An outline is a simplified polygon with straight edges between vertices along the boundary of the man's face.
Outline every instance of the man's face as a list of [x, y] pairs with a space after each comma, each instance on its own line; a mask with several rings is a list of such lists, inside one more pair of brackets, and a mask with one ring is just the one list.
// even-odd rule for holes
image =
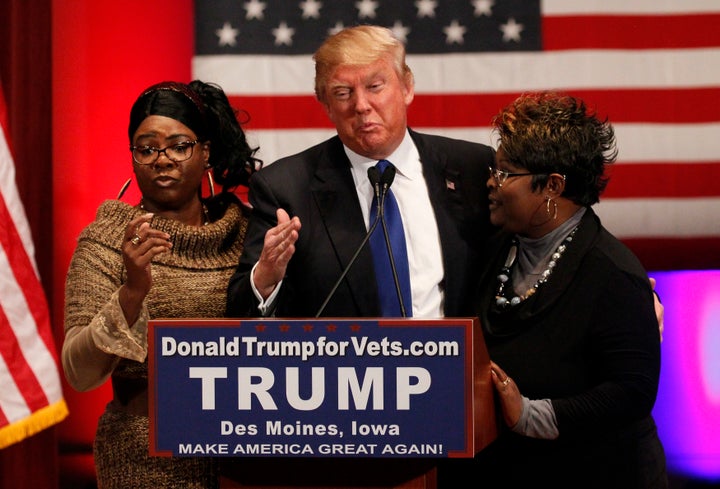
[[398, 147], [404, 136], [407, 125], [407, 108], [414, 98], [413, 85], [400, 78], [394, 69], [390, 56], [386, 56], [368, 65], [340, 65], [329, 78], [325, 89], [326, 101], [324, 105], [330, 119], [334, 124], [342, 142], [354, 152], [372, 159], [382, 159], [387, 157]]

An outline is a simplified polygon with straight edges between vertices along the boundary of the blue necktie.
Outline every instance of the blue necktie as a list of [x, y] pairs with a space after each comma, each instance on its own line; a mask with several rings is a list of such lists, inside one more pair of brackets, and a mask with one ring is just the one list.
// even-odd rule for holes
[[[393, 259], [402, 294], [406, 317], [412, 317], [412, 306], [409, 271], [406, 245], [402, 221], [397, 202], [391, 190], [387, 189], [384, 201], [384, 215], [388, 237], [392, 247]], [[373, 256], [382, 316], [387, 317], [403, 317], [393, 275], [390, 259], [387, 249], [383, 226], [378, 226], [370, 237], [370, 245]], [[370, 223], [374, 222], [377, 215], [377, 199], [373, 198], [370, 215]], [[386, 160], [381, 160], [375, 165], [381, 175], [391, 163]]]

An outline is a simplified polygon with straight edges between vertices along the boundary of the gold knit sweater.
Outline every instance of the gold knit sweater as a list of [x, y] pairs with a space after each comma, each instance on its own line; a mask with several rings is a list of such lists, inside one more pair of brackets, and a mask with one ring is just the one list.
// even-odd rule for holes
[[152, 262], [152, 288], [145, 299], [139, 319], [132, 325], [127, 325], [118, 301], [118, 290], [127, 278], [120, 251], [127, 222], [146, 212], [117, 200], [108, 200], [99, 207], [95, 220], [82, 231], [70, 264], [65, 286], [65, 339], [62, 349], [62, 364], [69, 383], [81, 392], [103, 385], [110, 375], [124, 377], [147, 378], [147, 323], [149, 318], [203, 318], [222, 317], [225, 310], [227, 284], [238, 263], [248, 220], [239, 205], [231, 203], [221, 218], [202, 227], [187, 226], [175, 220], [154, 216], [152, 223], [154, 227], [170, 234], [173, 246], [170, 252], [159, 255]]

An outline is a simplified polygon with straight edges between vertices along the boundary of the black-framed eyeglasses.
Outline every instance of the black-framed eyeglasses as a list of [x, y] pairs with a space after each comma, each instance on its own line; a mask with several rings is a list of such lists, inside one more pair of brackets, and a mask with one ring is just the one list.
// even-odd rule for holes
[[175, 143], [164, 148], [158, 148], [150, 146], [130, 146], [133, 158], [136, 163], [140, 165], [153, 165], [157, 160], [162, 152], [169, 160], [175, 163], [179, 163], [187, 160], [193, 156], [193, 147], [201, 141], [198, 140]]
[[547, 175], [547, 173], [515, 173], [502, 170], [488, 166], [491, 175], [499, 188], [501, 188], [508, 178], [513, 177], [525, 176], [540, 175]]

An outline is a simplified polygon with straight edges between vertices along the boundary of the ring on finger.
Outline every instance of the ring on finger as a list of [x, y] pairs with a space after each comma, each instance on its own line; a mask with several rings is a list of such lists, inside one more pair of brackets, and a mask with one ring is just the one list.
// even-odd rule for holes
[[135, 234], [133, 238], [130, 241], [132, 244], [136, 246], [140, 244], [141, 240], [140, 236], [137, 234]]
[[505, 377], [507, 378], [500, 383], [504, 386], [506, 386], [510, 383], [510, 379], [509, 377]]

